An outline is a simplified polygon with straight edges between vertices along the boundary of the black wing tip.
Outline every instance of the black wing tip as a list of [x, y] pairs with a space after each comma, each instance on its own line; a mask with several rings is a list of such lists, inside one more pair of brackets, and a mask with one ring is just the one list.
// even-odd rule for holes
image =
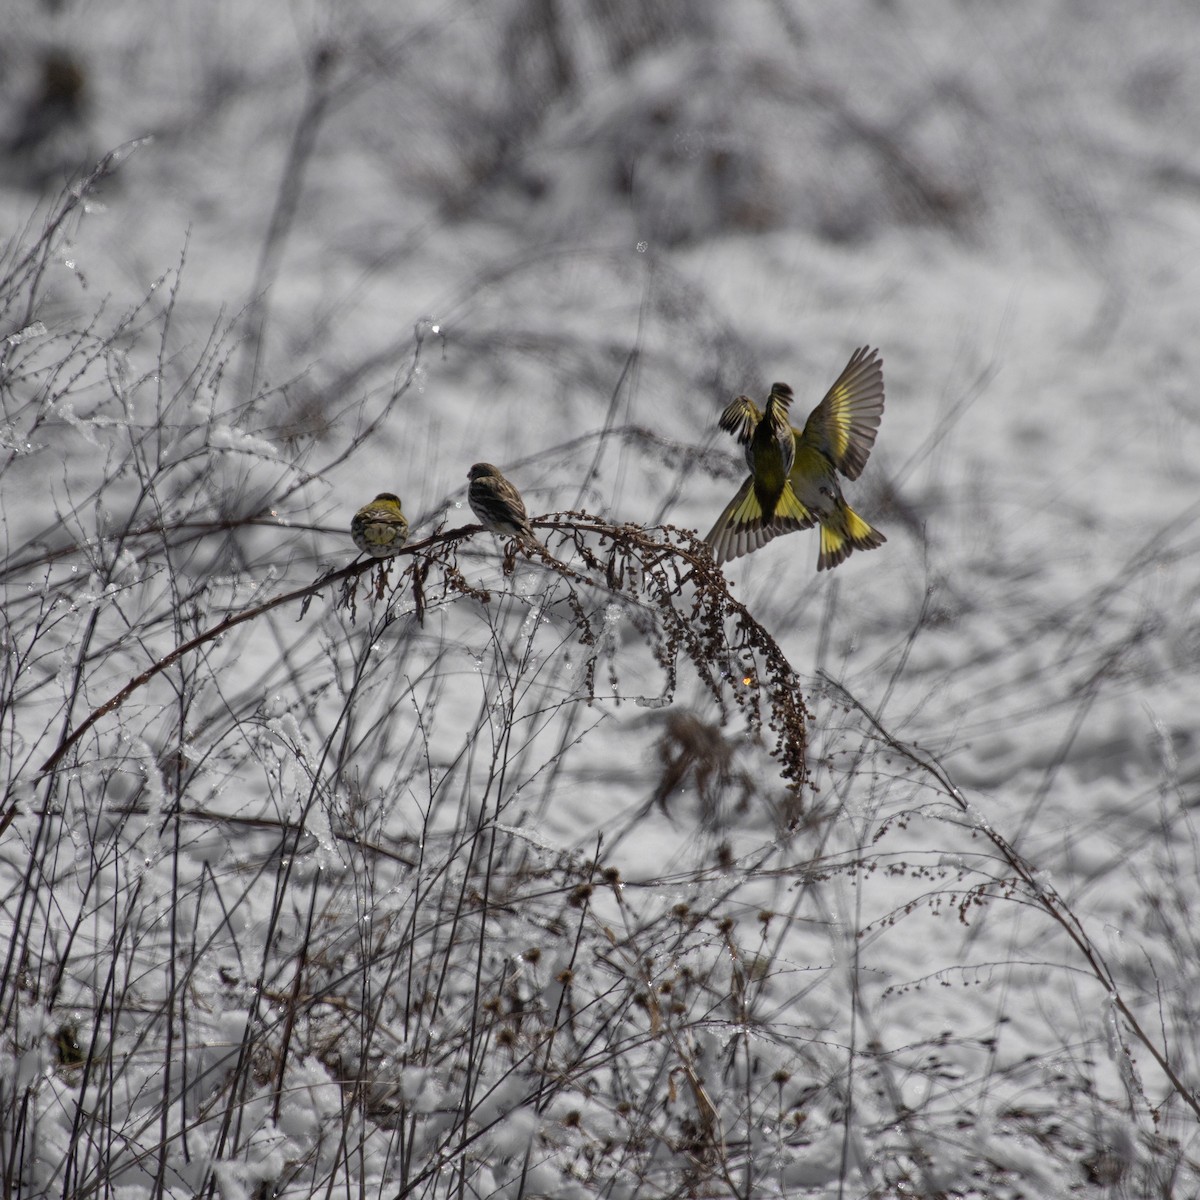
[[881, 402], [884, 394], [883, 373], [883, 360], [878, 350], [864, 346], [854, 351], [839, 377], [838, 382], [845, 386], [865, 389], [862, 399], [873, 398], [872, 393], [866, 390], [868, 381], [874, 376], [878, 381], [878, 392]]
[[747, 395], [738, 395], [723, 410], [718, 421], [718, 427], [725, 432], [735, 435], [740, 443], [745, 444], [752, 438], [755, 421], [755, 412], [752, 400]]

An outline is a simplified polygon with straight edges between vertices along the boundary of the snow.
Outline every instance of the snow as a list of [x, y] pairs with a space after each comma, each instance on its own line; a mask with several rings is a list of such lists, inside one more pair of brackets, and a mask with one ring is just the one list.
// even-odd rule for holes
[[[38, 275], [0, 302], [0, 515], [5, 537], [0, 756], [12, 820], [0, 835], [0, 942], [16, 952], [0, 974], [0, 1156], [20, 1193], [192, 1194], [214, 1180], [220, 1194], [450, 1194], [706, 1194], [752, 1176], [754, 1195], [1101, 1195], [1196, 1191], [1195, 1119], [1070, 934], [1088, 937], [1123, 1002], [1193, 1093], [1197, 603], [1198, 291], [1199, 15], [1185, 3], [841, 4], [484, 5], [183, 6], [154, 25], [122, 2], [86, 12], [18, 0], [0, 93], [5, 128], [35, 130], [40, 56], [60, 46], [81, 63], [86, 99], [30, 157], [0, 146], [6, 278], [54, 210], [45, 164], [120, 147], [110, 177], [69, 211]], [[374, 575], [360, 577], [353, 620], [331, 587], [222, 634], [154, 677], [86, 734], [52, 780], [38, 768], [67, 732], [178, 644], [351, 560], [348, 516], [379, 490], [400, 493], [416, 540], [472, 522], [462, 498], [471, 461], [499, 462], [537, 515], [583, 506], [610, 521], [705, 530], [740, 481], [740, 462], [714, 421], [730, 395], [790, 379], [802, 417], [861, 344], [881, 348], [888, 399], [877, 446], [848, 498], [889, 540], [818, 576], [814, 532], [783, 537], [725, 570], [734, 596], [780, 645], [810, 710], [810, 784], [797, 801], [735, 704], [726, 721], [685, 660], [674, 679], [645, 647], [654, 609], [576, 585], [593, 629], [582, 639], [567, 585], [488, 534], [457, 544], [465, 596], [436, 571], [373, 602]], [[666, 720], [692, 713], [696, 738], [667, 779]], [[62, 1061], [52, 1039], [69, 1014], [92, 1068]], [[595, 576], [575, 547], [540, 529], [561, 561]], [[708, 664], [729, 685], [755, 665], [732, 655]], [[712, 1133], [695, 1081], [714, 1099], [723, 1130]], [[1023, 883], [993, 836], [1032, 865]], [[279, 182], [301, 153], [294, 194]]]

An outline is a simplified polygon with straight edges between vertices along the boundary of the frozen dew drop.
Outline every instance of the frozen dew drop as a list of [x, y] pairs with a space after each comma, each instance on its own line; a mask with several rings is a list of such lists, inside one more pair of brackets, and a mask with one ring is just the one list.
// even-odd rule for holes
[[636, 249], [639, 254], [645, 254], [648, 248], [648, 242], [642, 241], [637, 242]]
[[30, 338], [44, 336], [47, 331], [43, 322], [35, 321], [22, 329], [7, 336], [5, 340], [7, 344], [15, 346], [20, 344]]

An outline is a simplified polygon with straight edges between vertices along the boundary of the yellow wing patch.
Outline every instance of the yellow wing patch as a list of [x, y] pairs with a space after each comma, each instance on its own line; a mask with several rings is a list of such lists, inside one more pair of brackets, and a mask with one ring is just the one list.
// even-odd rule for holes
[[884, 406], [882, 363], [877, 351], [864, 346], [854, 352], [847, 365], [821, 402], [811, 413], [802, 432], [796, 435], [797, 454], [808, 448], [816, 449], [825, 455], [841, 473], [850, 479], [857, 479], [865, 466], [876, 437]]
[[754, 489], [753, 476], [746, 479], [737, 493], [725, 508], [704, 540], [710, 546], [714, 559], [719, 565], [755, 551], [782, 534], [808, 528], [815, 522], [815, 518], [798, 499], [789, 483], [785, 483], [773, 520], [765, 521], [762, 508]]

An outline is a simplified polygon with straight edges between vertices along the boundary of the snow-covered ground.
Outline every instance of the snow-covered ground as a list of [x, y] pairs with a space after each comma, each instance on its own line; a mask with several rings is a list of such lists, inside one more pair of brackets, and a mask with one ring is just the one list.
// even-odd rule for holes
[[[1191, 1196], [1200, 1188], [1194, 1039], [1198, 617], [1200, 206], [1200, 10], [1181, 1], [847, 3], [539, 0], [217, 6], [182, 0], [152, 22], [139, 6], [20, 0], [0, 55], [0, 229], [13, 239], [0, 267], [5, 649], [0, 731], [9, 821], [0, 837], [5, 957], [0, 982], [0, 1157], [6, 1189], [39, 1194], [436, 1195]], [[743, 474], [715, 419], [730, 396], [789, 380], [802, 418], [860, 344], [881, 348], [888, 397], [877, 446], [848, 498], [889, 540], [818, 576], [816, 533], [792, 534], [725, 568], [733, 594], [785, 653], [810, 712], [808, 784], [794, 796], [736, 700], [744, 657], [682, 664], [674, 690], [649, 648], [670, 641], [650, 594], [566, 584], [479, 534], [427, 577], [423, 622], [401, 559], [383, 600], [360, 578], [354, 620], [333, 586], [229, 630], [141, 684], [46, 777], [37, 767], [99, 705], [180, 643], [351, 560], [350, 514], [379, 490], [400, 493], [416, 539], [470, 522], [465, 473], [480, 458], [502, 465], [536, 514], [582, 509], [608, 522], [706, 531]], [[119, 147], [118, 164], [43, 238], [62, 166]], [[700, 679], [723, 678], [728, 722]]]

